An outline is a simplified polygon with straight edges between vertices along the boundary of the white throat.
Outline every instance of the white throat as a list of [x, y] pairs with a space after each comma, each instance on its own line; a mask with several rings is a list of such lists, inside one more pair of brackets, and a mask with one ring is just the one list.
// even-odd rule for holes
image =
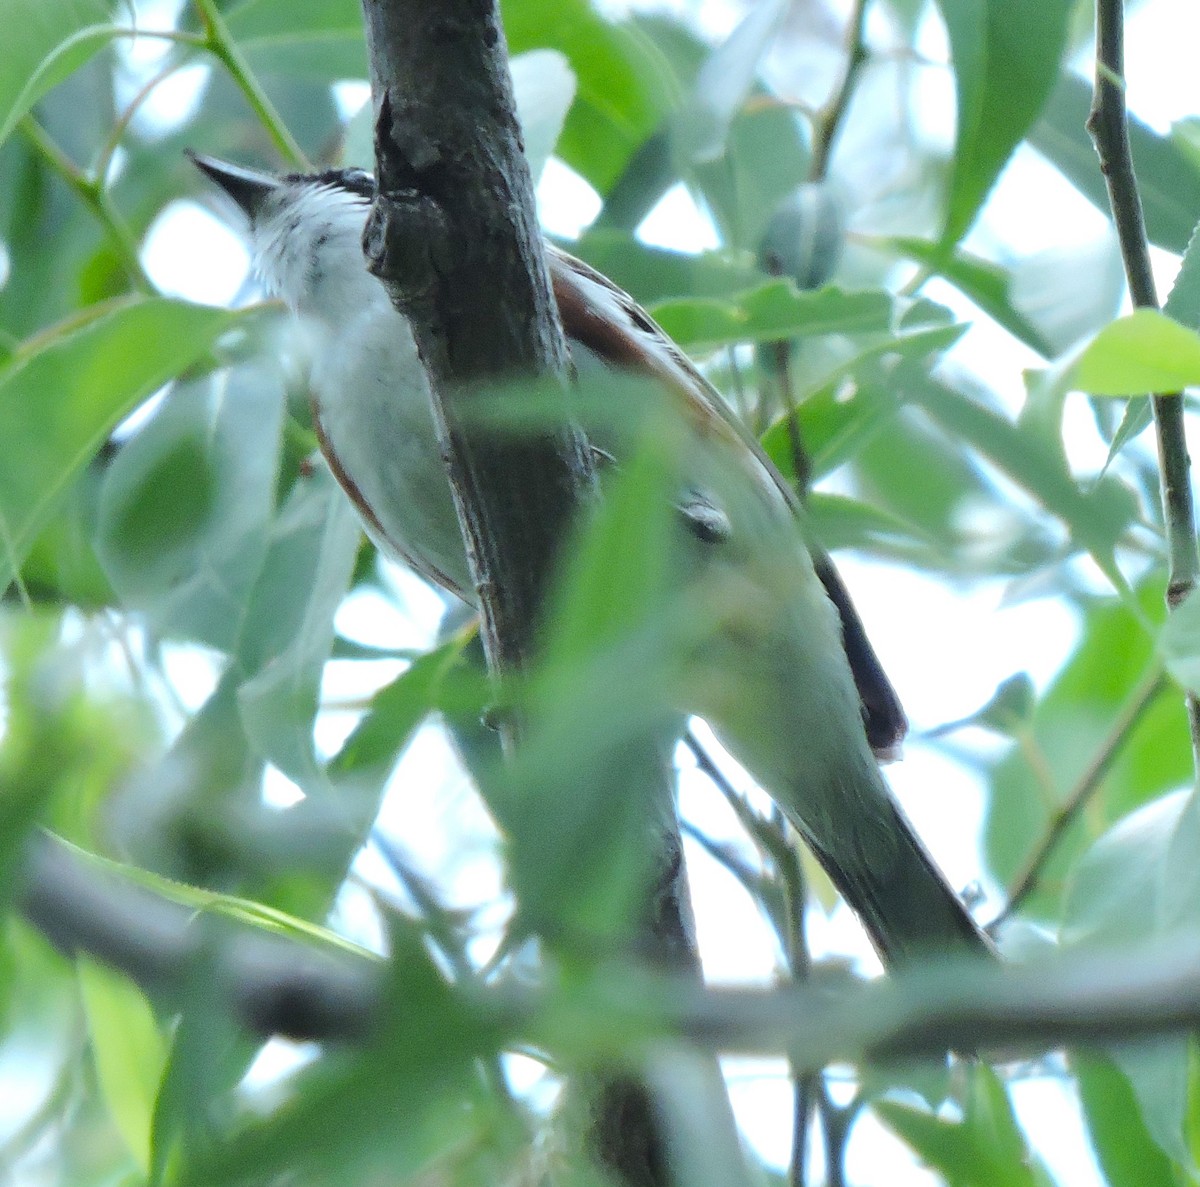
[[360, 309], [364, 301], [388, 300], [381, 284], [366, 270], [360, 240], [370, 204], [364, 197], [335, 185], [285, 181], [264, 202], [252, 229], [251, 248], [253, 267], [268, 291], [284, 300], [295, 313], [336, 327], [346, 311]]
[[404, 561], [433, 580], [470, 596], [470, 578], [462, 537], [437, 442], [429, 385], [408, 322], [394, 309], [381, 282], [368, 272], [360, 243], [369, 205], [367, 198], [332, 184], [284, 180], [259, 210], [251, 236], [252, 264], [267, 290], [285, 301], [300, 321], [304, 350], [310, 356], [314, 420], [341, 478], [358, 504], [367, 531], [386, 554]]

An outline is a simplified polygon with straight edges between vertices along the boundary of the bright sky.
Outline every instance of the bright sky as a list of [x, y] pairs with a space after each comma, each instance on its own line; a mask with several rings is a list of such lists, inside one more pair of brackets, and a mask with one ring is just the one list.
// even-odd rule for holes
[[[1046, 599], [1005, 606], [999, 582], [954, 589], [915, 573], [847, 557], [838, 560], [878, 649], [909, 710], [915, 732], [903, 762], [888, 768], [891, 783], [952, 882], [963, 887], [980, 877], [981, 790], [969, 770], [919, 739], [924, 729], [971, 714], [1014, 672], [1026, 671], [1044, 689], [1076, 641], [1077, 626], [1069, 610]], [[501, 884], [493, 856], [494, 834], [439, 731], [421, 731], [394, 778], [404, 800], [386, 804], [380, 823], [425, 870], [437, 874], [453, 903], [480, 904], [495, 901]], [[970, 243], [984, 253], [1005, 247], [1019, 252], [1085, 244], [1112, 251], [1107, 222], [1031, 150], [1022, 149], [1006, 173]], [[1132, 105], [1156, 129], [1196, 110], [1194, 55], [1200, 40], [1200, 6], [1149, 0], [1129, 20], [1128, 74]], [[144, 254], [147, 270], [164, 291], [215, 304], [228, 303], [244, 290], [247, 257], [236, 236], [205, 210], [187, 201], [171, 205], [152, 230]], [[694, 848], [689, 857], [707, 971], [718, 981], [769, 980], [776, 967], [768, 931], [731, 877]], [[1017, 1083], [1014, 1095], [1022, 1122], [1060, 1181], [1078, 1187], [1100, 1182], [1069, 1090], [1058, 1077], [1033, 1074]], [[396, 570], [388, 574], [405, 612], [376, 595], [356, 595], [343, 609], [338, 625], [348, 634], [378, 643], [417, 647], [430, 642], [441, 602], [418, 581]], [[736, 1106], [751, 1141], [767, 1160], [782, 1166], [788, 1155], [791, 1104], [782, 1062], [741, 1061], [728, 1068]], [[1014, 409], [1024, 396], [1021, 369], [1036, 362], [1002, 331], [980, 324], [956, 351], [955, 364], [984, 375]], [[883, 1129], [866, 1120], [851, 1148], [850, 1178], [908, 1187], [933, 1181]], [[538, 191], [544, 224], [558, 233], [575, 233], [595, 216], [599, 203], [590, 187], [559, 162], [550, 163]], [[640, 228], [645, 241], [688, 251], [715, 244], [712, 226], [681, 187], [669, 193]], [[684, 774], [682, 800], [687, 817], [720, 840], [737, 838], [730, 811], [700, 776]], [[167, 668], [188, 703], [199, 704], [214, 678], [209, 660], [192, 651], [173, 649]], [[161, 89], [146, 119], [176, 119], [198, 100], [204, 76], [200, 69], [178, 76]], [[872, 957], [844, 910], [827, 922], [818, 910], [811, 925], [817, 948]], [[953, 90], [943, 67], [927, 71], [929, 134], [952, 137]], [[1083, 472], [1096, 469], [1104, 454], [1081, 399], [1071, 411], [1073, 461]], [[724, 0], [651, 4], [693, 13], [713, 36], [727, 34], [740, 9]], [[331, 664], [325, 691], [333, 698], [362, 696], [363, 665]], [[327, 713], [317, 729], [320, 746], [332, 752], [355, 722], [353, 713]], [[358, 933], [368, 926], [361, 893], [348, 890], [340, 920]], [[927, 20], [921, 50], [934, 62], [946, 62], [945, 36], [933, 18]], [[974, 311], [948, 285], [929, 285], [925, 292], [970, 318]], [[542, 1073], [530, 1060], [512, 1060], [513, 1081], [535, 1088]], [[379, 857], [367, 853], [355, 868], [386, 887], [390, 876]], [[871, 39], [886, 44], [889, 35], [883, 15], [872, 8]], [[296, 794], [280, 778], [267, 791], [281, 807]], [[144, 66], [158, 51], [149, 44], [133, 47], [132, 58]], [[343, 97], [349, 110], [362, 101], [362, 87], [346, 87]], [[282, 1065], [275, 1056], [258, 1067], [260, 1084]], [[1174, 263], [1159, 253], [1160, 281], [1168, 283]], [[397, 673], [396, 665], [382, 665], [372, 674], [380, 683]], [[984, 919], [998, 906], [997, 888], [989, 886]]]

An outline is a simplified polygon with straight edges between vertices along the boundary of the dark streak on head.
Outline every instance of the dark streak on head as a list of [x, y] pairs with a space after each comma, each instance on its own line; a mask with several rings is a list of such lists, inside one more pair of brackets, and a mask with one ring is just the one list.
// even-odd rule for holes
[[310, 174], [290, 174], [283, 177], [285, 182], [296, 184], [306, 184], [316, 188], [321, 188], [341, 190], [369, 201], [374, 199], [376, 191], [375, 181], [372, 175], [361, 169], [332, 169]]

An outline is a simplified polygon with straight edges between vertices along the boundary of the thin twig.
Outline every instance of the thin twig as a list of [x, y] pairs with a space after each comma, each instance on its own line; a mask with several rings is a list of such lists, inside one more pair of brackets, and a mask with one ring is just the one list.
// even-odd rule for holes
[[860, 73], [869, 57], [864, 38], [867, 0], [855, 0], [848, 27], [846, 67], [839, 84], [828, 101], [817, 113], [813, 121], [813, 145], [809, 176], [811, 181], [821, 181], [826, 177], [833, 148]]
[[186, 31], [167, 29], [146, 29], [133, 26], [116, 30], [116, 36], [133, 40], [156, 40], [196, 48], [205, 48], [206, 42], [202, 35]]
[[[809, 171], [809, 182], [818, 183], [827, 177], [833, 146], [837, 138], [862, 68], [869, 56], [864, 42], [865, 14], [868, 0], [855, 0], [848, 25], [845, 69], [828, 102], [812, 115], [813, 145]], [[811, 461], [803, 439], [791, 367], [792, 344], [786, 339], [766, 344], [763, 353], [767, 361], [767, 370], [775, 386], [785, 425], [794, 474], [794, 485], [799, 497], [805, 500], [811, 481]], [[779, 260], [767, 259], [767, 270], [775, 276], [783, 273]]]
[[14, 1131], [9, 1133], [0, 1144], [0, 1165], [15, 1166], [21, 1154], [30, 1151], [50, 1128], [60, 1121], [80, 1093], [80, 1080], [86, 1056], [88, 1039], [87, 1030], [81, 1018], [73, 1024], [71, 1041], [61, 1059], [49, 1090], [42, 1100]]
[[682, 821], [681, 828], [683, 835], [699, 845], [704, 852], [725, 869], [753, 899], [760, 899], [767, 889], [763, 875], [741, 856], [732, 845], [719, 843], [689, 821]]
[[39, 155], [62, 179], [103, 227], [116, 250], [133, 286], [144, 293], [154, 294], [157, 290], [141, 264], [137, 242], [130, 229], [113, 205], [100, 179], [89, 178], [66, 154], [30, 115], [20, 121], [19, 127], [29, 143]]
[[861, 1098], [857, 1098], [845, 1107], [833, 1104], [823, 1084], [821, 1115], [826, 1153], [826, 1176], [825, 1187], [846, 1187], [845, 1159], [849, 1136], [853, 1123], [861, 1109]]
[[[477, 969], [470, 959], [467, 949], [467, 937], [455, 917], [456, 913], [442, 903], [435, 888], [411, 863], [399, 847], [378, 827], [371, 832], [371, 841], [415, 905], [425, 933], [443, 956], [457, 984], [462, 985], [482, 983]], [[511, 1103], [511, 1092], [497, 1052], [481, 1059], [480, 1066], [490, 1091], [500, 1100]]]
[[229, 33], [220, 12], [212, 0], [193, 0], [205, 33], [205, 46], [224, 66], [286, 161], [292, 166], [302, 171], [312, 170], [305, 153], [262, 88], [233, 37]]
[[[776, 858], [777, 869], [784, 884], [788, 927], [784, 938], [790, 972], [793, 982], [808, 981], [812, 966], [805, 923], [807, 888], [799, 854], [793, 846], [785, 844], [782, 854]], [[788, 1177], [789, 1187], [805, 1187], [808, 1149], [808, 1134], [814, 1109], [822, 1106], [824, 1097], [822, 1073], [804, 1069], [793, 1065], [790, 1069], [793, 1081], [793, 1138]], [[777, 821], [781, 840], [786, 842], [786, 827], [780, 814]]]
[[[1087, 125], [1100, 160], [1133, 304], [1140, 308], [1158, 308], [1141, 201], [1129, 142], [1123, 65], [1124, 37], [1122, 0], [1096, 0], [1096, 66], [1093, 102]], [[1200, 571], [1182, 395], [1178, 392], [1153, 394], [1152, 403], [1160, 463], [1160, 477], [1168, 546], [1167, 605], [1173, 610], [1197, 584]], [[1200, 772], [1200, 701], [1191, 693], [1186, 698], [1194, 765]]]
[[94, 172], [97, 179], [103, 184], [110, 170], [112, 159], [138, 109], [161, 83], [188, 63], [184, 60], [176, 60], [169, 63], [149, 78], [127, 104], [115, 122], [97, 157]]
[[800, 500], [807, 500], [812, 474], [812, 463], [804, 440], [799, 418], [799, 408], [796, 398], [790, 363], [792, 343], [786, 339], [767, 344], [765, 350], [770, 360], [770, 371], [778, 388], [778, 395], [783, 412], [793, 470], [793, 484]]
[[[760, 909], [766, 914], [775, 930], [793, 982], [804, 982], [809, 978], [812, 967], [805, 926], [807, 888], [798, 850], [788, 841], [787, 827], [780, 813], [770, 822], [753, 819], [748, 807], [713, 759], [707, 748], [689, 729], [685, 741], [699, 768], [724, 796], [775, 869], [783, 890], [783, 903], [776, 911], [761, 892], [756, 896]], [[824, 1111], [829, 1103], [820, 1072], [793, 1067], [793, 1140], [788, 1172], [789, 1187], [805, 1187], [808, 1131], [815, 1107]], [[739, 878], [743, 885], [751, 889], [746, 878]]]
[[[942, 962], [908, 968], [888, 978], [840, 987], [834, 992], [818, 982], [767, 989], [713, 989], [688, 976], [649, 972], [634, 966], [598, 970], [593, 980], [569, 986], [453, 988], [469, 1030], [499, 1050], [531, 1046], [575, 1063], [625, 1052], [635, 1058], [666, 1035], [679, 1037], [710, 1050], [749, 1055], [789, 1054], [798, 1065], [814, 1071], [830, 1063], [941, 1055], [950, 1050], [1024, 1052], [1193, 1030], [1200, 1026], [1200, 946], [1193, 931], [1164, 934], [1125, 949], [1070, 951], [1020, 966], [991, 961]], [[65, 952], [85, 951], [131, 977], [158, 1002], [176, 1008], [192, 976], [203, 975], [215, 986], [232, 1014], [250, 1034], [362, 1042], [411, 1004], [396, 998], [385, 965], [363, 954], [260, 931], [232, 919], [198, 919], [193, 906], [170, 900], [94, 864], [72, 848], [37, 836], [16, 899], [26, 918]], [[229, 928], [221, 944], [198, 921]]]
[[1067, 829], [1102, 783], [1118, 754], [1143, 715], [1168, 682], [1163, 670], [1156, 668], [1139, 686], [1064, 803], [1052, 817], [1046, 832], [1015, 879], [1004, 908], [988, 927], [990, 932], [1015, 912], [1037, 887], [1046, 865]]
[[1032, 773], [1042, 806], [1049, 812], [1053, 813], [1061, 800], [1056, 778], [1048, 757], [1040, 743], [1032, 726], [1023, 722], [1013, 735], [1019, 752]]

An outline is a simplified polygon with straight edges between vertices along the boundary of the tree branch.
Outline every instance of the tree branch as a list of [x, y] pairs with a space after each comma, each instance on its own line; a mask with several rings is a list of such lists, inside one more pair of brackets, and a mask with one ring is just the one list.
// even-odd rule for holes
[[[63, 953], [85, 952], [126, 974], [151, 996], [169, 1006], [181, 1001], [201, 959], [206, 963], [202, 974], [225, 988], [231, 1013], [249, 1033], [295, 1038], [360, 1039], [377, 1023], [383, 965], [317, 950], [313, 946], [213, 917], [200, 918], [192, 906], [170, 900], [93, 864], [77, 850], [47, 835], [37, 835], [30, 845], [18, 902], [26, 918]], [[212, 944], [213, 927], [219, 928], [226, 943]], [[211, 967], [215, 955], [220, 967]]]
[[[577, 508], [593, 493], [590, 453], [568, 418], [565, 387], [561, 425], [520, 433], [479, 417], [480, 397], [497, 395], [498, 380], [565, 376], [569, 358], [550, 284], [511, 87], [504, 36], [495, 0], [363, 0], [376, 126], [377, 196], [362, 240], [369, 268], [383, 281], [397, 310], [408, 319], [431, 384], [438, 432], [481, 609], [482, 641], [492, 673], [527, 672], [536, 653], [544, 596]], [[667, 1181], [659, 1121], [644, 1087], [621, 1073], [605, 1074], [595, 1104], [591, 1138], [602, 1161], [632, 1187], [659, 1187]], [[666, 960], [696, 965], [678, 829], [660, 826], [638, 939]], [[656, 769], [632, 793], [650, 802], [672, 802], [669, 776]], [[511, 745], [519, 723], [503, 721], [505, 743]]]
[[1099, 788], [1129, 736], [1167, 682], [1167, 676], [1157, 667], [1135, 692], [1071, 792], [1053, 815], [1044, 835], [1014, 880], [1006, 905], [987, 928], [990, 933], [1016, 911], [1036, 888], [1047, 863], [1065, 832]]
[[[710, 989], [689, 978], [624, 967], [598, 972], [590, 983], [555, 989], [455, 987], [465, 1009], [507, 1050], [530, 1044], [573, 1059], [612, 1058], [616, 1044], [634, 1058], [647, 1057], [664, 1034], [725, 1054], [788, 1055], [796, 1066], [811, 1072], [837, 1061], [856, 1063], [884, 1057], [940, 1057], [950, 1050], [1002, 1051], [1005, 1056], [1200, 1028], [1200, 935], [1186, 930], [1123, 949], [1074, 951], [1021, 967], [985, 961], [915, 967], [869, 983], [815, 981], [770, 989]], [[32, 847], [19, 902], [26, 916], [64, 951], [89, 953], [125, 973], [163, 1004], [175, 1005], [199, 959], [220, 961], [201, 970], [227, 996], [229, 1008], [250, 1033], [319, 1040], [366, 1039], [382, 1021], [386, 987], [383, 965], [347, 952], [321, 952], [287, 937], [270, 936], [229, 921], [230, 944], [213, 945], [191, 909], [97, 869], [68, 846], [40, 836]]]
[[[1134, 306], [1158, 309], [1140, 196], [1129, 142], [1123, 66], [1124, 26], [1123, 0], [1096, 0], [1096, 65], [1093, 104], [1087, 123], [1100, 161]], [[1197, 584], [1200, 572], [1182, 394], [1177, 392], [1152, 395], [1169, 558], [1167, 604], [1173, 610]], [[1189, 693], [1187, 703], [1194, 764], [1200, 772], [1200, 700]]]
[[515, 115], [503, 33], [494, 3], [463, 0], [363, 0], [375, 108], [378, 195], [363, 238], [368, 263], [410, 322], [433, 388], [436, 420], [481, 605], [485, 649], [493, 670], [522, 670], [531, 658], [544, 589], [569, 524], [591, 485], [590, 462], [578, 433], [567, 426], [564, 406], [563, 429], [526, 434], [482, 429], [473, 413], [486, 384], [517, 377], [560, 376], [566, 371], [567, 352], [550, 288], [528, 171]]

